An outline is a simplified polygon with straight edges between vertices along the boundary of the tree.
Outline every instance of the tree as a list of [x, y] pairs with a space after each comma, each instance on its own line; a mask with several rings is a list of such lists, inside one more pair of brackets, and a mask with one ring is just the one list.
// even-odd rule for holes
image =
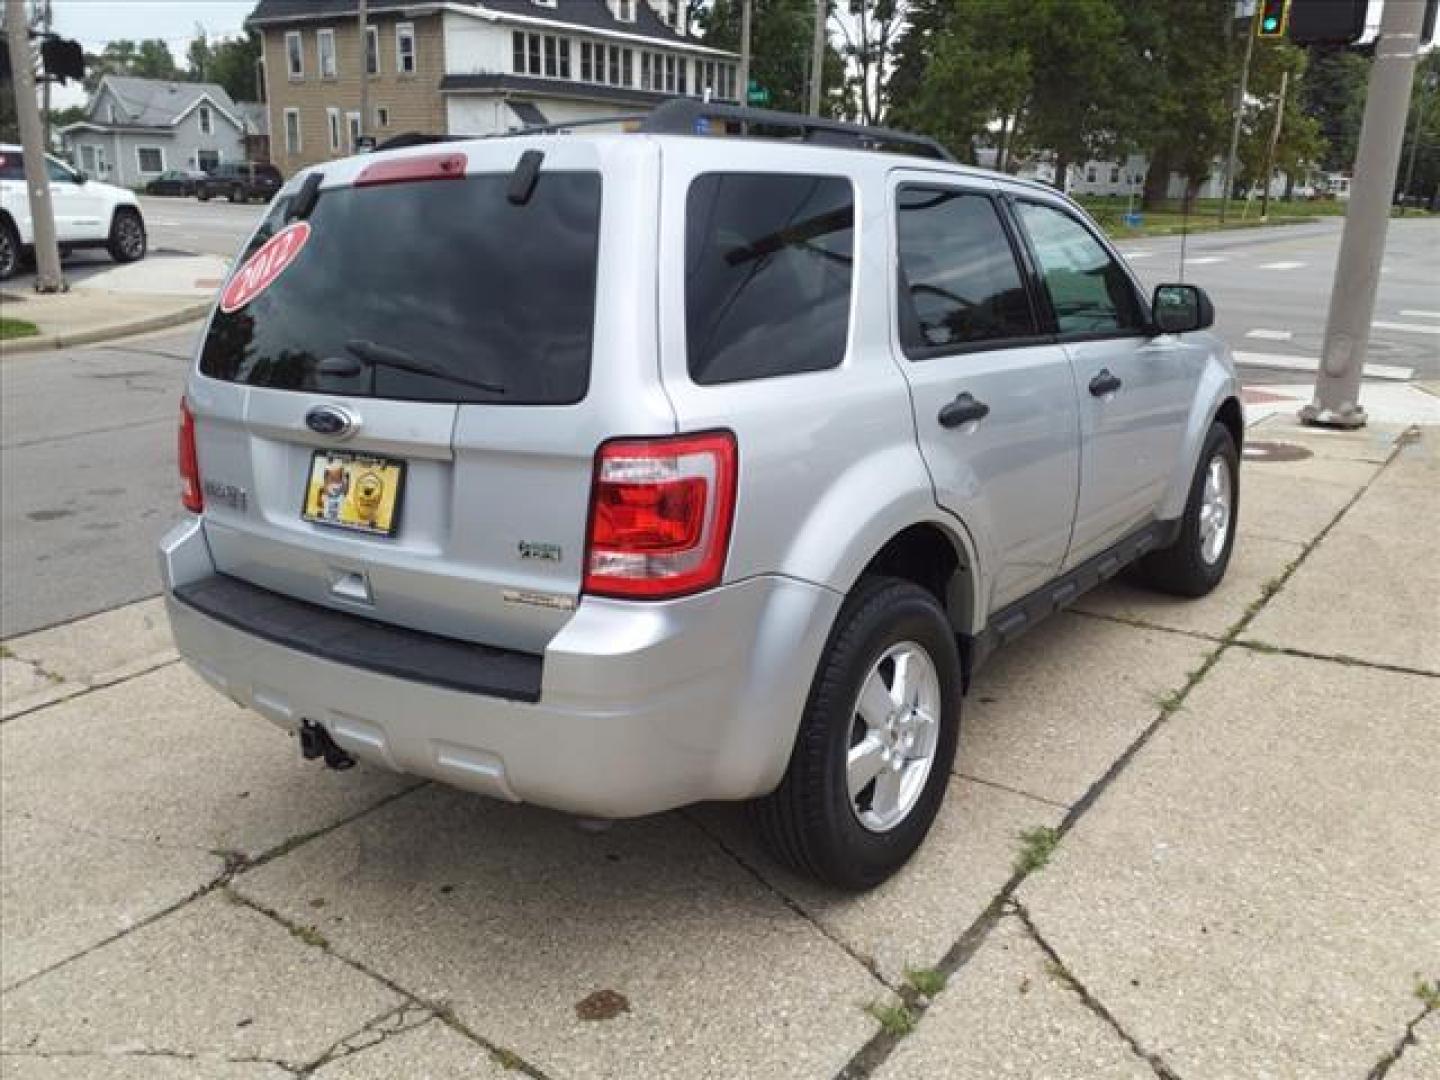
[[[805, 113], [808, 109], [808, 83], [816, 7], [812, 0], [753, 0], [750, 79], [771, 93], [770, 108]], [[724, 49], [741, 51], [741, 0], [716, 0], [698, 19], [707, 44]], [[825, 59], [822, 87], [839, 87], [843, 80], [843, 61], [831, 47]]]
[[[1404, 194], [1423, 200], [1433, 209], [1440, 196], [1440, 50], [1431, 50], [1418, 64], [1413, 86], [1398, 184]], [[1414, 167], [1412, 176], [1410, 170], [1412, 146], [1414, 150]], [[1411, 182], [1405, 190], [1407, 175]]]
[[261, 57], [262, 43], [258, 34], [250, 32], [244, 35], [223, 39], [211, 46], [209, 62], [205, 70], [205, 81], [219, 83], [235, 101], [258, 101], [262, 95], [258, 82], [258, 63]]
[[847, 112], [861, 123], [873, 125], [881, 121], [887, 109], [889, 77], [896, 60], [896, 48], [908, 14], [906, 0], [847, 0], [848, 18], [832, 16], [832, 23], [838, 29], [843, 42], [841, 53], [847, 64], [846, 88], [849, 99]]
[[1273, 166], [1287, 175], [1286, 197], [1292, 193], [1296, 178], [1319, 160], [1325, 148], [1318, 121], [1303, 111], [1304, 83], [1307, 57], [1305, 51], [1286, 42], [1266, 42], [1255, 50], [1247, 103], [1243, 115], [1237, 179], [1242, 190], [1267, 183], [1265, 160], [1273, 131], [1282, 75], [1288, 75], [1282, 127]]
[[1326, 144], [1320, 163], [1328, 171], [1347, 171], [1352, 168], [1356, 155], [1370, 70], [1371, 60], [1364, 52], [1345, 48], [1314, 46], [1308, 50], [1308, 61], [1302, 85], [1301, 106], [1304, 113], [1316, 121], [1320, 135]]
[[126, 75], [158, 79], [179, 79], [180, 73], [167, 43], [160, 39], [149, 39], [138, 42], [127, 39], [119, 39], [108, 43], [99, 54], [86, 54], [85, 91], [90, 95], [94, 94], [102, 77], [107, 74]]

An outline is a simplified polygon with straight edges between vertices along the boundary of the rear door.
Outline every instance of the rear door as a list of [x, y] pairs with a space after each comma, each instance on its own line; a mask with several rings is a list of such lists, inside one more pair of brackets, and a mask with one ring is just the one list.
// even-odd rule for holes
[[957, 514], [976, 535], [993, 584], [987, 610], [994, 611], [1044, 584], [1058, 572], [1068, 546], [1077, 492], [1079, 443], [1073, 375], [1065, 351], [1042, 332], [1021, 256], [992, 184], [948, 176], [900, 173], [891, 188], [898, 258], [896, 356], [911, 385], [917, 434], [940, 503]]
[[213, 317], [191, 388], [210, 547], [218, 570], [300, 599], [423, 630], [509, 648], [539, 651], [568, 618], [578, 599], [594, 453], [606, 436], [672, 433], [675, 420], [662, 398], [636, 393], [631, 375], [654, 363], [654, 265], [636, 256], [655, 217], [655, 158], [643, 144], [607, 153], [588, 139], [551, 140], [532, 190], [517, 197], [511, 187], [519, 155], [537, 141], [497, 140], [483, 146], [412, 151], [329, 165], [315, 208], [303, 222], [286, 222], [298, 183], [277, 199], [236, 274], [241, 280], [254, 259], [251, 286], [276, 276], [252, 298]]
[[1174, 336], [1150, 334], [1148, 306], [1118, 257], [1073, 210], [1061, 203], [1028, 196], [1014, 200], [1015, 212], [1045, 284], [1045, 293], [1058, 337], [1068, 352], [1079, 390], [1082, 448], [1080, 499], [1067, 567], [1086, 560], [1153, 519], [1181, 454], [1186, 421], [1204, 360], [1203, 351], [1189, 348]]

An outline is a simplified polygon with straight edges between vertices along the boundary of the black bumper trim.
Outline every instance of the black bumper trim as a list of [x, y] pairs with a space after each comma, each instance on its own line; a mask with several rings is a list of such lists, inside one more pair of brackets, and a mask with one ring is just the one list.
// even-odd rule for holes
[[397, 626], [297, 600], [226, 575], [218, 574], [176, 588], [172, 595], [179, 602], [212, 619], [270, 642], [323, 659], [394, 677], [460, 691], [531, 703], [541, 699], [543, 656], [485, 646]]

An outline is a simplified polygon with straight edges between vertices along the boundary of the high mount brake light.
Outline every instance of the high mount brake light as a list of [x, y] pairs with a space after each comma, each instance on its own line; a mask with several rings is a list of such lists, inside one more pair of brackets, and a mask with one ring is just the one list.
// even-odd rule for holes
[[181, 500], [184, 508], [194, 513], [201, 513], [204, 509], [204, 500], [199, 471], [194, 418], [188, 406], [188, 402], [183, 396], [180, 405], [180, 418], [177, 443], [177, 461], [182, 484]]
[[585, 593], [614, 597], [656, 599], [676, 597], [713, 587], [721, 581], [728, 552], [737, 480], [737, 453], [734, 435], [727, 431], [666, 438], [615, 441], [604, 444], [598, 452], [592, 493], [584, 586]]
[[362, 187], [411, 182], [448, 179], [462, 179], [466, 176], [467, 156], [460, 153], [445, 153], [414, 156], [378, 161], [365, 167], [354, 182], [354, 187]]

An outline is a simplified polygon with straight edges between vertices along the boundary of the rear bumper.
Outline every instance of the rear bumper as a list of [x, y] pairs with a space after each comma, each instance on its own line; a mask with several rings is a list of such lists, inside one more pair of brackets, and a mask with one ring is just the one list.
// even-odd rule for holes
[[538, 700], [532, 702], [467, 691], [348, 663], [253, 633], [181, 599], [215, 574], [199, 519], [172, 529], [160, 546], [171, 624], [180, 653], [212, 686], [292, 732], [306, 719], [323, 725], [340, 745], [359, 758], [397, 771], [420, 775], [499, 798], [601, 817], [631, 817], [703, 800], [749, 798], [772, 790], [783, 773], [818, 660], [842, 597], [829, 590], [786, 577], [757, 577], [676, 601], [643, 604], [587, 597], [543, 652]]

